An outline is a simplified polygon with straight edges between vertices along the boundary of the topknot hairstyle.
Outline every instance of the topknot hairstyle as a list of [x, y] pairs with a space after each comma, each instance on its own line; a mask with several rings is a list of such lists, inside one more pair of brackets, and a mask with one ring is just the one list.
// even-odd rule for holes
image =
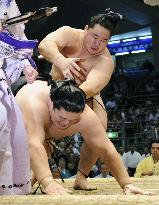
[[124, 19], [126, 18], [122, 15], [118, 13], [111, 11], [109, 7], [108, 9], [106, 9], [104, 14], [99, 14], [95, 16], [92, 17], [88, 26], [89, 28], [93, 28], [96, 24], [99, 24], [105, 28], [109, 29], [111, 32], [112, 34], [113, 32], [114, 31], [116, 26], [119, 21]]
[[56, 109], [64, 108], [66, 111], [71, 112], [80, 113], [78, 112], [83, 112], [83, 111], [85, 107], [86, 96], [83, 90], [79, 88], [75, 81], [76, 80], [71, 79], [59, 80], [55, 81], [51, 79], [48, 80], [48, 85], [51, 85], [50, 93], [50, 97], [53, 103], [53, 108]]

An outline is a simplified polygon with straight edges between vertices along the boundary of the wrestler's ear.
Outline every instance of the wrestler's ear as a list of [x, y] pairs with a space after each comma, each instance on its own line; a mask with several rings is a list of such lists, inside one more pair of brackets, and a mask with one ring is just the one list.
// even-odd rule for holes
[[51, 99], [49, 99], [48, 103], [49, 109], [51, 109], [52, 111], [53, 107], [53, 103]]
[[87, 31], [89, 27], [88, 26], [87, 24], [84, 29], [84, 31]]

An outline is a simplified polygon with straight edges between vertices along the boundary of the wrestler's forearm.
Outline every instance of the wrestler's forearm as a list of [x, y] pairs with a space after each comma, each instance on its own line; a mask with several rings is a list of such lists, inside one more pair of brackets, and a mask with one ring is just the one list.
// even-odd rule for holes
[[[31, 167], [35, 175], [35, 176], [40, 183], [41, 181], [41, 180], [48, 176], [52, 176], [52, 174], [49, 167], [47, 153], [46, 155], [46, 151], [43, 145], [38, 145], [40, 146], [30, 146], [30, 153], [31, 163]], [[44, 181], [41, 183], [43, 187], [44, 185], [45, 187], [45, 183]]]
[[57, 45], [55, 44], [57, 43], [46, 41], [45, 42], [45, 38], [39, 45], [38, 48], [41, 55], [48, 61], [53, 64], [56, 64], [56, 62], [59, 58], [60, 57], [64, 57], [60, 52]]
[[124, 189], [124, 188], [127, 184], [131, 184], [132, 182], [123, 163], [120, 156], [119, 155], [112, 144], [111, 146], [112, 143], [110, 141], [110, 145], [107, 145], [107, 152], [106, 154], [102, 154], [101, 158], [107, 163], [109, 162], [109, 167], [110, 169], [112, 174], [118, 182], [122, 189]]
[[93, 86], [93, 83], [85, 81], [85, 82], [82, 83], [79, 87], [84, 91], [86, 95], [86, 99], [88, 99], [94, 96], [100, 92], [102, 90], [97, 86]]
[[105, 79], [101, 79], [94, 71], [91, 75], [90, 73], [88, 77], [87, 77], [86, 81], [83, 82], [79, 87], [85, 92], [86, 96], [87, 99], [96, 95], [100, 93], [103, 88], [107, 85], [110, 79], [109, 78]]

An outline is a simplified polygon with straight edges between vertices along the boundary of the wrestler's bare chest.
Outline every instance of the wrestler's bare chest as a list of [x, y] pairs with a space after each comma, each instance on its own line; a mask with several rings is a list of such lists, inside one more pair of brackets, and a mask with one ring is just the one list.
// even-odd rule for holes
[[[81, 69], [79, 73], [80, 76], [78, 80], [78, 78], [77, 76], [74, 76], [76, 80], [77, 84], [81, 84], [84, 80], [85, 81], [89, 73], [97, 61], [98, 56], [93, 57], [91, 56], [87, 56], [81, 53], [78, 49], [70, 47], [66, 47], [63, 51], [60, 52], [66, 57], [69, 58], [80, 58], [80, 60], [75, 63], [81, 68], [79, 69]], [[64, 78], [62, 74], [58, 68], [54, 66], [52, 72], [51, 72], [54, 79], [59, 80], [57, 79], [62, 79]], [[70, 52], [69, 48], [72, 50]], [[80, 79], [80, 82], [79, 80]]]
[[80, 58], [80, 60], [76, 62], [81, 69], [85, 72], [86, 76], [87, 76], [90, 71], [95, 63], [97, 57], [89, 56], [91, 55], [84, 54], [80, 48], [81, 47], [77, 45], [79, 44], [69, 47], [64, 48], [61, 52], [65, 57], [70, 58]]

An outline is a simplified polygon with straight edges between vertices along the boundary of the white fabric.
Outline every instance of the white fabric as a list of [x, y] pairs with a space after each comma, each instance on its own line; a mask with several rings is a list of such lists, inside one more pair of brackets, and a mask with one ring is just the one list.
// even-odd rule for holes
[[11, 92], [9, 86], [8, 88], [7, 80], [4, 73], [2, 69], [0, 69], [0, 80], [1, 78], [0, 85], [0, 195], [22, 194], [26, 194], [30, 192], [31, 187], [30, 178], [30, 162], [28, 144], [25, 127], [23, 122], [22, 115]]
[[119, 154], [125, 166], [126, 166], [124, 161], [125, 153], [126, 155], [125, 151], [122, 156]]
[[[24, 70], [25, 69], [25, 65], [22, 61], [22, 59], [29, 57], [31, 57], [33, 52], [32, 53], [32, 49], [17, 49], [11, 57], [6, 59], [7, 65], [6, 69], [5, 70], [8, 77], [11, 82], [12, 83], [16, 81]], [[0, 4], [0, 21], [2, 21], [2, 22], [10, 18], [18, 16], [21, 14], [15, 0], [12, 0], [9, 7], [1, 3]], [[25, 25], [22, 23], [14, 25], [12, 25], [8, 26], [7, 29], [15, 38], [23, 40], [27, 40], [27, 39], [24, 32], [25, 28]], [[4, 15], [5, 12], [8, 15]]]
[[113, 177], [108, 174], [106, 177], [103, 177], [102, 173], [98, 175], [93, 178], [111, 178]]
[[123, 157], [123, 161], [127, 169], [128, 167], [132, 168], [136, 168], [138, 164], [142, 159], [140, 153], [135, 151], [132, 155], [131, 151], [127, 152]]
[[142, 154], [142, 159], [146, 159], [145, 158], [150, 156], [149, 152], [146, 156], [146, 154]]
[[[0, 69], [0, 129], [0, 195], [9, 195], [13, 194], [17, 195], [20, 194], [24, 195], [29, 193], [31, 189], [30, 174], [30, 160], [29, 153], [28, 144], [25, 127], [23, 121], [22, 115], [20, 110], [15, 100], [13, 95], [10, 90], [9, 81], [5, 75], [3, 70]], [[19, 52], [15, 52], [12, 57], [6, 59], [6, 61], [3, 66], [7, 75], [12, 82], [18, 78], [24, 67], [22, 64], [21, 60], [28, 55], [28, 51], [26, 48], [24, 52], [22, 52], [22, 48]], [[11, 18], [20, 14], [19, 10], [14, 0], [13, 0], [9, 7], [8, 7], [0, 1], [0, 21], [4, 21], [8, 18]], [[21, 25], [11, 26], [8, 29], [15, 37], [26, 38], [24, 32], [24, 26], [22, 23]], [[7, 15], [3, 15], [6, 11]]]

